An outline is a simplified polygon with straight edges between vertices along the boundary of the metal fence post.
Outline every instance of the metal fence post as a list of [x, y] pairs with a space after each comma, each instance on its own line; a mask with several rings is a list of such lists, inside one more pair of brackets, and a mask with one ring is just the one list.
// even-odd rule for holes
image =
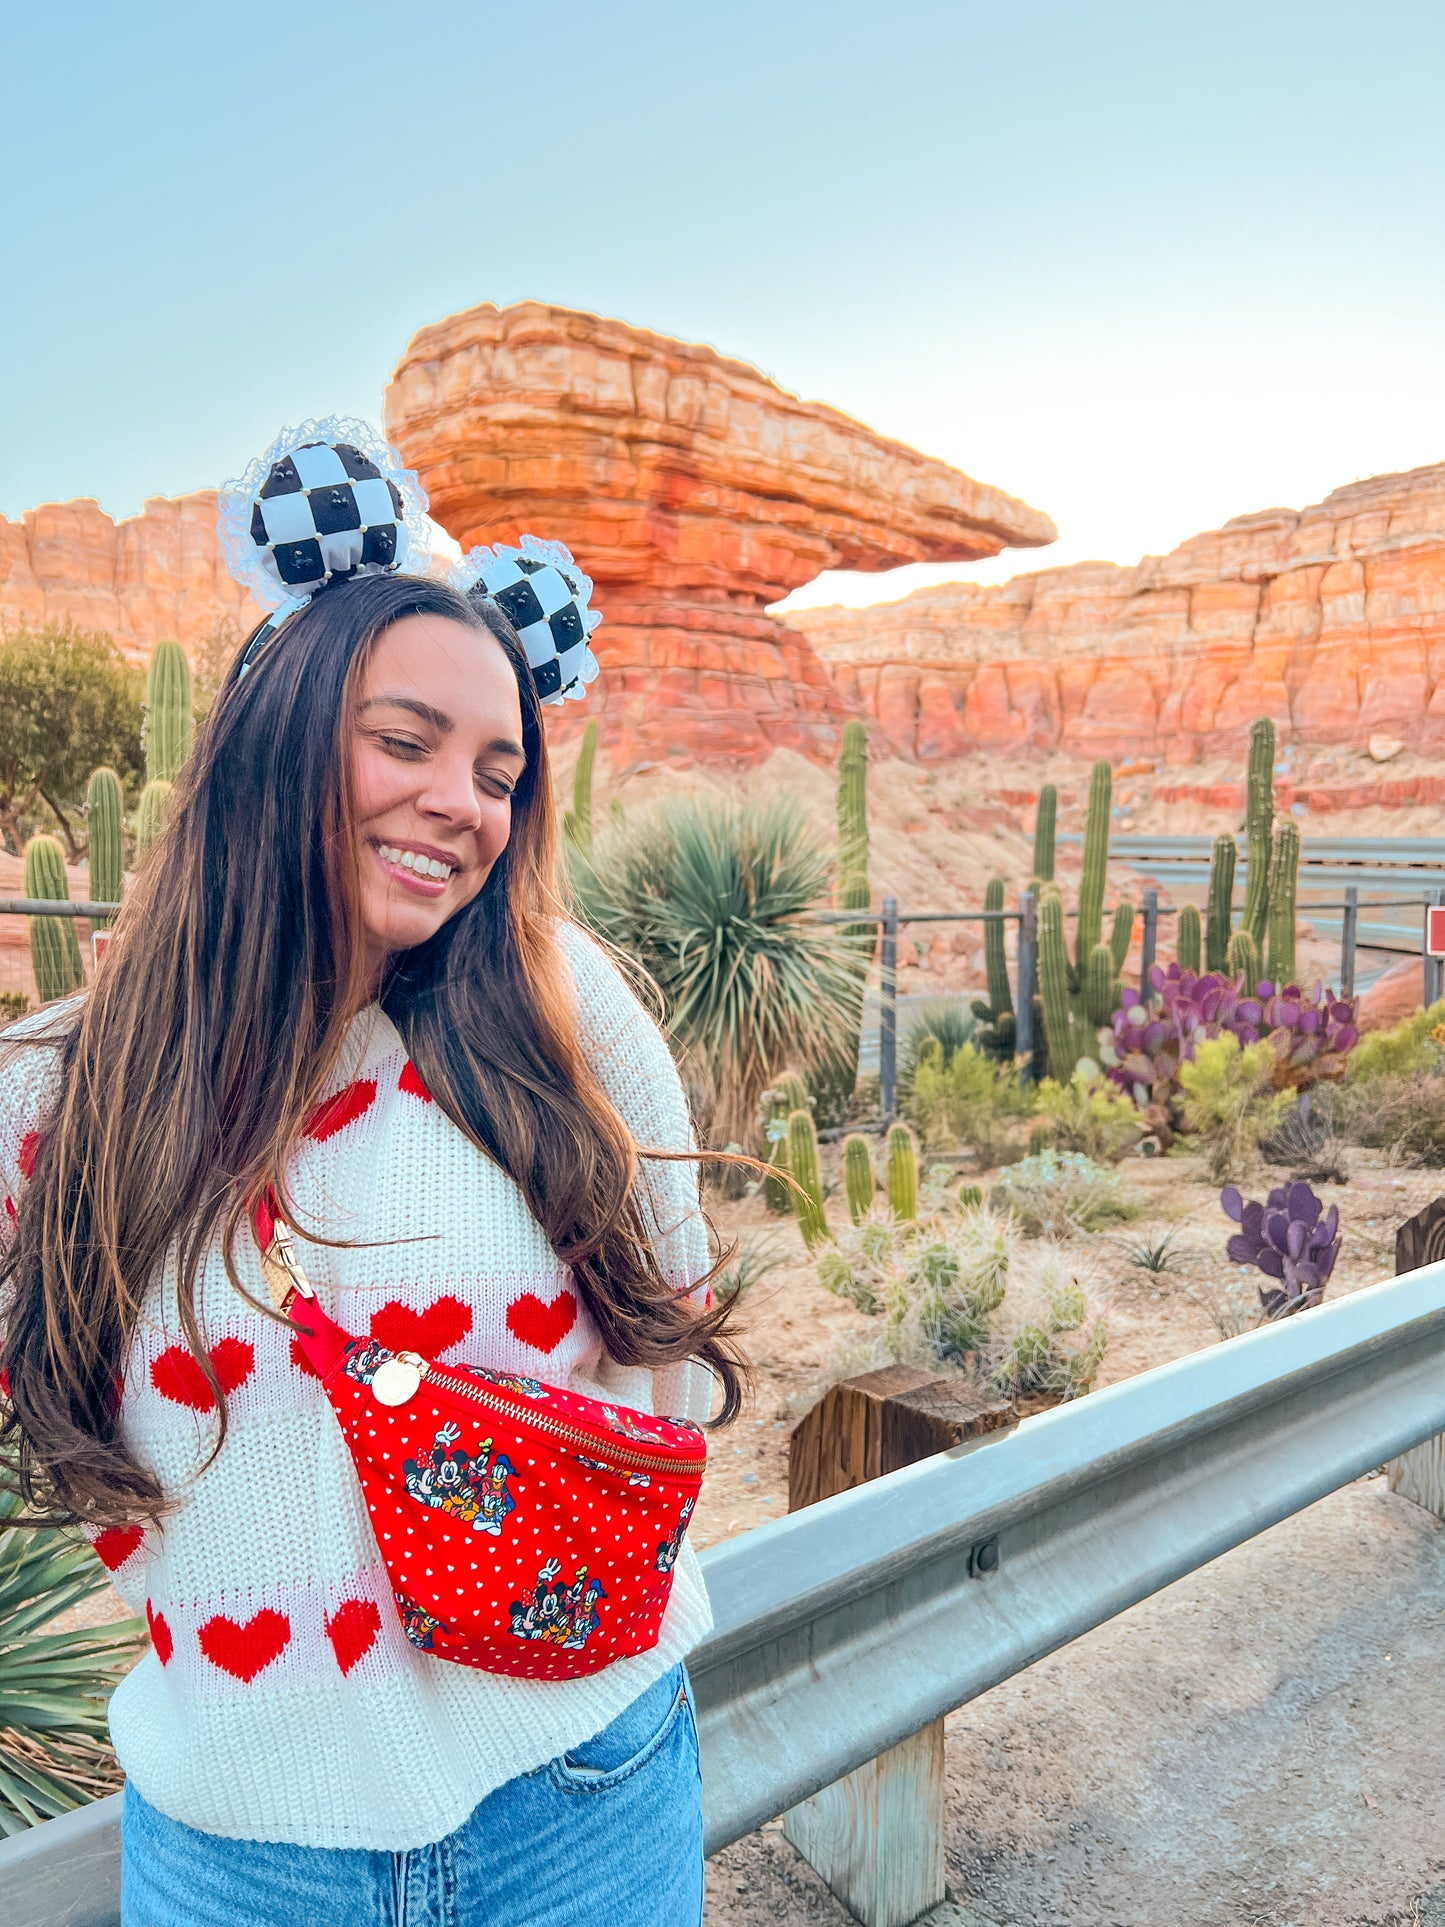
[[1037, 931], [1036, 924], [1037, 902], [1033, 890], [1021, 894], [1017, 958], [1016, 1055], [1020, 1063], [1020, 1081], [1026, 1083], [1031, 1080], [1034, 1045], [1034, 1010]]
[[1145, 888], [1143, 895], [1143, 921], [1141, 947], [1141, 963], [1140, 986], [1141, 995], [1147, 1000], [1151, 994], [1150, 974], [1156, 959], [1157, 942], [1159, 919], [1159, 897], [1157, 887]]
[[[1444, 960], [1425, 955], [1423, 965], [1423, 984], [1424, 1006], [1427, 1010], [1440, 1000], [1442, 993], [1442, 968], [1445, 964]], [[1445, 890], [1437, 888], [1428, 893], [1423, 916], [1422, 953], [1428, 944], [1429, 906], [1445, 903]]]
[[1358, 928], [1358, 886], [1350, 885], [1345, 888], [1341, 940], [1340, 993], [1343, 998], [1353, 997], [1355, 988], [1357, 934]]
[[880, 948], [880, 1011], [879, 1036], [880, 1113], [883, 1124], [889, 1124], [895, 1116], [897, 1097], [897, 989], [898, 899], [889, 895], [882, 900], [882, 936]]

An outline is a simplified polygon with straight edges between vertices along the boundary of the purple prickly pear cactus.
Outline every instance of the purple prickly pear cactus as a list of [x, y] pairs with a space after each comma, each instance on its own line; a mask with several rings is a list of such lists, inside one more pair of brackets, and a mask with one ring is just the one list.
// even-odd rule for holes
[[1275, 1320], [1320, 1303], [1340, 1249], [1338, 1206], [1324, 1212], [1321, 1201], [1306, 1181], [1298, 1181], [1273, 1189], [1264, 1203], [1244, 1199], [1237, 1186], [1226, 1185], [1219, 1196], [1222, 1209], [1242, 1229], [1227, 1240], [1226, 1253], [1233, 1262], [1255, 1266], [1275, 1283], [1259, 1287], [1264, 1319]]

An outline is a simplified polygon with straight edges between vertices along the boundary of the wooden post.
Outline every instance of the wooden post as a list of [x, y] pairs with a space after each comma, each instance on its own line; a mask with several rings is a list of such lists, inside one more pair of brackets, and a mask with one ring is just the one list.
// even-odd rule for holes
[[[1445, 1433], [1441, 1433], [1388, 1464], [1386, 1469], [1389, 1488], [1416, 1503], [1445, 1520]], [[1398, 1228], [1396, 1244], [1396, 1275], [1445, 1259], [1445, 1198], [1437, 1199]]]
[[1036, 987], [1037, 903], [1035, 891], [1027, 891], [1021, 896], [1017, 960], [1016, 1049], [1020, 1081], [1025, 1084], [1031, 1083], [1034, 1046], [1034, 1002]]
[[1340, 993], [1343, 998], [1353, 998], [1355, 987], [1357, 936], [1358, 926], [1358, 886], [1346, 886], [1344, 895], [1345, 899], [1342, 923], [1340, 979]]
[[[945, 1900], [943, 1840], [944, 1804], [944, 1722], [940, 1719], [785, 1814], [784, 1834], [864, 1927], [908, 1927]], [[790, 1440], [789, 1509], [794, 1510], [961, 1443], [1010, 1426], [1009, 1403], [980, 1387], [911, 1366], [893, 1365], [833, 1387], [796, 1427]]]
[[882, 935], [880, 949], [880, 1012], [879, 1035], [880, 1112], [883, 1125], [891, 1123], [896, 1113], [897, 1093], [897, 980], [898, 900], [889, 895], [882, 900]]

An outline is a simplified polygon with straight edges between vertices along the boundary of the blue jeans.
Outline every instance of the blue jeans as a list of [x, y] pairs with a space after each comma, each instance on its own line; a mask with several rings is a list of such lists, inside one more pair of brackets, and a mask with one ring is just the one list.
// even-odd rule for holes
[[482, 1801], [460, 1828], [436, 1843], [404, 1852], [302, 1847], [227, 1839], [196, 1830], [161, 1815], [127, 1784], [122, 1821], [121, 1927], [600, 1927], [701, 1927], [703, 1887], [701, 1807], [696, 1728], [680, 1666], [649, 1689], [596, 1737], [538, 1770], [503, 1785]]

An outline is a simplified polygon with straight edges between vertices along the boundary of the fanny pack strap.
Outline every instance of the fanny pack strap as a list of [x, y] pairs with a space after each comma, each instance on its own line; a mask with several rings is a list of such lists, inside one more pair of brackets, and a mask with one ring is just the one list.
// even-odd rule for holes
[[291, 1231], [276, 1211], [273, 1199], [268, 1196], [253, 1216], [264, 1281], [275, 1308], [292, 1322], [296, 1340], [316, 1377], [323, 1379], [340, 1363], [353, 1337], [324, 1313], [298, 1259]]

